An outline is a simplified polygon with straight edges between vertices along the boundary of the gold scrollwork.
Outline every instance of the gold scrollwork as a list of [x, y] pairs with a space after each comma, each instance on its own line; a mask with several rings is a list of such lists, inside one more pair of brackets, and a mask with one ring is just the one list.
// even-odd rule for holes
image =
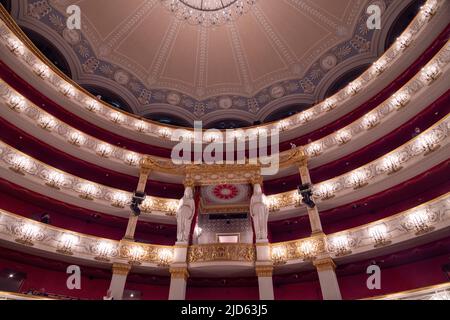
[[255, 261], [256, 254], [255, 247], [251, 244], [215, 244], [211, 245], [198, 245], [190, 247], [188, 253], [188, 259], [189, 263], [203, 262], [220, 261], [234, 261], [251, 262]]

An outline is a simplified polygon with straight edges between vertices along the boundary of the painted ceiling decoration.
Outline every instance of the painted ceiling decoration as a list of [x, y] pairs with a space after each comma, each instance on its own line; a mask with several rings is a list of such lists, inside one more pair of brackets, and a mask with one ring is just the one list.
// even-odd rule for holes
[[[231, 19], [213, 26], [193, 25], [170, 10], [169, 0], [98, 0], [94, 1], [46, 0], [19, 0], [13, 3], [12, 12], [20, 26], [32, 28], [52, 41], [69, 61], [74, 80], [83, 85], [99, 82], [112, 92], [121, 93], [136, 114], [143, 116], [166, 110], [180, 116], [191, 115], [190, 119], [200, 119], [214, 111], [236, 112], [240, 115], [246, 115], [246, 120], [259, 121], [263, 108], [287, 97], [297, 97], [314, 102], [324, 97], [319, 97], [321, 83], [335, 75], [337, 69], [363, 59], [366, 64], [377, 58], [380, 38], [376, 36], [376, 32], [367, 28], [367, 6], [374, 3], [380, 6], [384, 16], [391, 7], [394, 0], [306, 0], [208, 1], [210, 6], [203, 9], [217, 11], [236, 10], [237, 3], [245, 3], [252, 6], [236, 19]], [[80, 5], [82, 12], [82, 31], [66, 29], [65, 9], [71, 4]], [[197, 7], [202, 1], [180, 0], [178, 5]], [[225, 9], [213, 10], [220, 3]]]

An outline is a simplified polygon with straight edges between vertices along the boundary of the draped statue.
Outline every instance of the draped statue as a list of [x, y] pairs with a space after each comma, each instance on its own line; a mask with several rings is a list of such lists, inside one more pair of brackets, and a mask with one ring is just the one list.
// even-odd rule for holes
[[188, 242], [190, 233], [191, 225], [195, 210], [195, 202], [193, 196], [193, 191], [191, 187], [187, 187], [183, 197], [180, 201], [179, 206], [177, 210], [176, 216], [177, 220], [177, 242]]
[[257, 183], [254, 187], [254, 192], [251, 198], [250, 207], [250, 213], [253, 219], [254, 227], [257, 240], [267, 240], [268, 235], [267, 234], [269, 210], [264, 202], [264, 198], [265, 196], [262, 192], [261, 186]]

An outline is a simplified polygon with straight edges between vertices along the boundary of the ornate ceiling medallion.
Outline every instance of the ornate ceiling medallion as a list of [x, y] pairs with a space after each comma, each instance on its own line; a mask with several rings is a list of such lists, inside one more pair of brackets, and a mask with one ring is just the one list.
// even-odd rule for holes
[[217, 26], [235, 20], [246, 13], [257, 0], [160, 0], [178, 19], [186, 21], [193, 25], [198, 25], [207, 27], [212, 26]]

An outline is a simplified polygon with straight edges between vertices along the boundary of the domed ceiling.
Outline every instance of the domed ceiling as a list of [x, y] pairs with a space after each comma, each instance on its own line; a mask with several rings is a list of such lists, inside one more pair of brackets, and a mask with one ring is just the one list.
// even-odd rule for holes
[[[71, 67], [73, 79], [84, 85], [98, 84], [122, 96], [136, 114], [146, 116], [152, 113], [168, 112], [191, 120], [204, 118], [216, 110], [250, 122], [261, 120], [277, 108], [287, 106], [276, 102], [288, 100], [292, 103], [314, 103], [327, 91], [321, 87], [359, 64], [371, 62], [381, 53], [376, 31], [368, 30], [366, 8], [373, 3], [378, 4], [386, 16], [394, 0], [256, 0], [235, 1], [199, 0], [19, 0], [12, 3], [12, 12], [19, 24], [43, 35], [63, 53]], [[68, 30], [66, 26], [66, 8], [73, 3], [80, 6], [82, 14], [82, 31]], [[199, 26], [198, 16], [186, 17], [185, 6], [196, 12], [203, 5], [205, 11], [218, 15], [217, 21], [212, 21], [209, 15]]]

